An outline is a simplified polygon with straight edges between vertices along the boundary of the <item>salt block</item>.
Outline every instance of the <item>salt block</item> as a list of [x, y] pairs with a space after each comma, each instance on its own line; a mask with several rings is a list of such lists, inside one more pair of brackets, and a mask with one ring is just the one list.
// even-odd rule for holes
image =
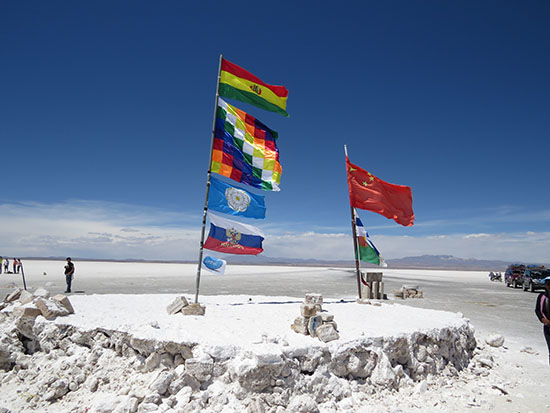
[[485, 342], [492, 347], [499, 347], [503, 346], [505, 339], [502, 335], [497, 334], [493, 334], [491, 335], [485, 339]]
[[316, 336], [322, 341], [326, 343], [335, 340], [339, 339], [339, 335], [332, 324], [328, 323], [317, 327], [316, 331]]
[[332, 321], [328, 322], [323, 322], [322, 325], [332, 325], [335, 330], [338, 331], [337, 324], [335, 321]]
[[42, 315], [48, 320], [52, 320], [59, 316], [65, 316], [69, 314], [69, 311], [61, 304], [56, 301], [48, 300], [43, 298], [38, 298], [36, 303], [37, 308], [40, 309]]
[[303, 317], [298, 317], [293, 321], [295, 322], [291, 325], [291, 329], [296, 332], [302, 334], [307, 335], [309, 334], [308, 329], [308, 319], [307, 319]]
[[323, 304], [323, 298], [321, 294], [313, 293], [307, 293], [305, 296], [305, 298], [304, 303], [309, 304]]
[[303, 303], [302, 305], [301, 303], [301, 313], [302, 317], [308, 318], [314, 316], [317, 312], [317, 308], [315, 304], [307, 304]]
[[49, 291], [45, 289], [40, 287], [35, 290], [33, 295], [36, 297], [47, 298], [51, 297]]
[[198, 303], [193, 303], [183, 307], [182, 312], [185, 315], [201, 315], [201, 316], [205, 314], [205, 306], [202, 306]]
[[18, 288], [16, 289], [5, 297], [4, 301], [8, 303], [16, 300], [19, 298], [22, 291], [20, 288]]
[[15, 307], [13, 310], [13, 315], [16, 317], [35, 318], [38, 316], [42, 314], [40, 309], [36, 307], [32, 306], [18, 306], [20, 307]]
[[330, 322], [334, 320], [334, 315], [333, 315], [329, 313], [322, 313], [320, 314], [322, 319], [323, 323], [328, 322]]
[[315, 337], [317, 328], [321, 326], [322, 324], [322, 319], [320, 315], [317, 315], [310, 318], [309, 317], [308, 324], [308, 331], [311, 336]]
[[34, 298], [33, 294], [27, 291], [28, 290], [23, 290], [20, 295], [19, 300], [22, 305], [32, 302]]
[[68, 310], [69, 314], [74, 314], [74, 309], [67, 296], [63, 294], [58, 294], [53, 297], [52, 296], [52, 300], [57, 302], [59, 303]]
[[188, 301], [187, 300], [184, 296], [179, 296], [181, 297], [176, 297], [176, 298], [172, 303], [167, 306], [167, 310], [168, 314], [175, 314], [179, 312], [185, 307], [189, 305]]

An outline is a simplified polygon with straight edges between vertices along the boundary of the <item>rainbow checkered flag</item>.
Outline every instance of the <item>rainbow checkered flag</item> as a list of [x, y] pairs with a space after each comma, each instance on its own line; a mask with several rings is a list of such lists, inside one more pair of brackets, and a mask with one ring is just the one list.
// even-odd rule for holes
[[276, 145], [277, 133], [252, 116], [220, 99], [218, 99], [212, 157], [211, 171], [239, 182], [257, 188], [269, 191], [280, 191], [279, 186], [282, 168], [279, 162], [279, 153]]

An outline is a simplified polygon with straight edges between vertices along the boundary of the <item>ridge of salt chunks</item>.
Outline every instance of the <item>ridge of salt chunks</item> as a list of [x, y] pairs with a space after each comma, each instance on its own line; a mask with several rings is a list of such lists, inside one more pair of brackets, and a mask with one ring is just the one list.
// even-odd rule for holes
[[[60, 316], [66, 316], [74, 313], [74, 309], [67, 296], [60, 294], [50, 297], [50, 292], [42, 288], [36, 289], [34, 293], [17, 288], [5, 297], [2, 307], [6, 307], [11, 304], [15, 304], [12, 313], [15, 317], [35, 318], [40, 315], [44, 316], [47, 320], [53, 320]], [[15, 303], [19, 301], [18, 305]]]

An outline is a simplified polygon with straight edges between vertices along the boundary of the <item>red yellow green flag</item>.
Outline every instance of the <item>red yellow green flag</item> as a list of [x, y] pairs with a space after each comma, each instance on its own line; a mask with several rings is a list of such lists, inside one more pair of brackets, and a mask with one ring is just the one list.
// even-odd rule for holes
[[219, 91], [220, 96], [236, 99], [253, 105], [263, 109], [281, 114], [287, 117], [289, 116], [286, 110], [288, 91], [284, 86], [279, 86], [266, 84], [259, 78], [242, 68], [232, 63], [225, 59], [222, 59], [220, 78]]

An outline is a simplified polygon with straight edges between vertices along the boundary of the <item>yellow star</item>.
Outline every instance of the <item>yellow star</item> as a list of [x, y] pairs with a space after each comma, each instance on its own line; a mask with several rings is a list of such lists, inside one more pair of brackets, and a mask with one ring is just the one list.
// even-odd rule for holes
[[365, 181], [363, 181], [362, 185], [367, 186], [368, 186], [368, 183]]

